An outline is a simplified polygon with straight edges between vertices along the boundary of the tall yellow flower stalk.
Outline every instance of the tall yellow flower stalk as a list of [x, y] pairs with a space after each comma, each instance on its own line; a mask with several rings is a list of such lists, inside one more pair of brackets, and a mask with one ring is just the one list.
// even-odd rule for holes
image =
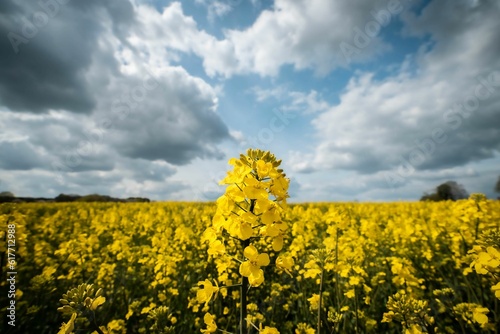
[[[234, 167], [220, 183], [227, 186], [225, 193], [217, 200], [217, 209], [212, 221], [212, 226], [205, 231], [204, 238], [209, 244], [208, 254], [215, 257], [224, 255], [226, 251], [227, 239], [239, 240], [241, 256], [239, 270], [241, 276], [240, 293], [240, 322], [239, 329], [240, 333], [246, 333], [247, 326], [246, 321], [247, 294], [249, 287], [256, 287], [264, 283], [264, 272], [262, 268], [271, 264], [270, 255], [265, 251], [272, 248], [273, 252], [278, 252], [282, 249], [287, 225], [282, 219], [288, 196], [289, 180], [280, 168], [281, 161], [268, 151], [249, 149], [246, 155], [241, 154], [239, 159], [231, 158], [228, 163]], [[278, 267], [285, 269], [282, 264], [289, 264], [290, 259], [277, 258], [276, 263]], [[209, 293], [210, 298], [201, 298], [200, 302], [208, 302], [213, 294]], [[258, 250], [262, 245], [264, 239], [269, 247]], [[208, 296], [202, 293], [198, 296]], [[206, 286], [206, 282], [201, 283]]]

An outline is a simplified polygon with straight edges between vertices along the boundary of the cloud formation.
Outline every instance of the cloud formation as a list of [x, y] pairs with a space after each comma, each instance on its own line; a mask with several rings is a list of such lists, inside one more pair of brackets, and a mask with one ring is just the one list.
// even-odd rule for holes
[[[333, 199], [415, 198], [434, 184], [455, 177], [485, 187], [494, 173], [500, 150], [500, 34], [500, 4], [493, 0], [425, 1], [395, 0], [373, 1], [285, 0], [245, 3], [234, 1], [159, 2], [133, 0], [85, 1], [43, 0], [39, 2], [7, 1], [0, 2], [0, 131], [0, 188], [29, 195], [56, 195], [60, 192], [148, 195], [155, 198], [192, 199], [191, 194], [201, 192], [211, 199], [219, 193], [215, 180], [226, 170], [225, 155], [235, 156], [249, 143], [262, 145], [283, 157], [288, 174], [298, 183], [293, 190], [302, 200]], [[207, 182], [207, 169], [215, 176]]]
[[[430, 34], [433, 46], [423, 47], [417, 57], [407, 59], [393, 76], [377, 79], [374, 73], [360, 73], [352, 78], [340, 97], [340, 102], [313, 120], [320, 143], [309, 157], [309, 161], [299, 160], [295, 165], [296, 170], [310, 172], [317, 169], [351, 170], [362, 174], [413, 169], [432, 170], [464, 165], [470, 162], [491, 158], [500, 150], [500, 59], [494, 55], [499, 55], [500, 36], [492, 32], [500, 30], [498, 3], [485, 1], [475, 7], [465, 2], [431, 2], [418, 17], [415, 13], [406, 17], [408, 34]], [[437, 21], [435, 14], [453, 12]]]
[[[5, 2], [0, 3], [0, 35], [8, 37], [0, 39], [0, 99], [1, 105], [0, 168], [11, 171], [36, 170], [45, 175], [52, 173], [52, 185], [56, 181], [70, 189], [75, 185], [86, 187], [92, 181], [103, 185], [101, 178], [119, 171], [139, 182], [163, 182], [177, 171], [171, 165], [184, 165], [197, 158], [220, 158], [224, 155], [217, 145], [230, 137], [228, 128], [217, 113], [217, 95], [214, 88], [203, 80], [189, 74], [184, 68], [170, 64], [172, 57], [161, 52], [155, 53], [155, 37], [147, 31], [152, 25], [148, 19], [162, 17], [160, 13], [146, 5], [136, 5], [127, 1], [106, 1], [68, 2], [49, 0], [37, 3]], [[179, 49], [173, 33], [171, 41], [166, 37], [162, 42], [173, 49]], [[112, 177], [106, 184], [124, 182], [122, 177]], [[175, 27], [175, 17], [167, 15], [166, 20]]]

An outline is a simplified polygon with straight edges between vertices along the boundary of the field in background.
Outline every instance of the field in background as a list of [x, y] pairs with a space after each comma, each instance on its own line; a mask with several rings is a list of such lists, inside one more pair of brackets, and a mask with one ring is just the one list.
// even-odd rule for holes
[[[264, 322], [279, 329], [281, 333], [313, 333], [316, 326], [315, 296], [319, 291], [319, 275], [321, 271], [312, 255], [314, 249], [325, 248], [329, 255], [324, 266], [325, 272], [323, 294], [325, 332], [358, 333], [403, 333], [402, 320], [409, 327], [420, 323], [430, 333], [470, 333], [495, 330], [500, 314], [493, 287], [500, 281], [499, 270], [494, 261], [499, 249], [500, 201], [468, 199], [463, 201], [371, 204], [348, 203], [298, 204], [289, 206], [285, 218], [289, 226], [282, 251], [294, 258], [295, 264], [290, 274], [278, 269], [274, 264], [276, 254], [271, 254], [271, 265], [265, 267], [265, 283], [249, 292], [249, 312], [254, 323]], [[1, 241], [6, 240], [7, 224], [15, 224], [17, 272], [16, 327], [7, 326], [5, 317], [7, 301], [6, 246], [3, 241], [0, 247], [2, 264], [0, 305], [2, 314], [2, 333], [55, 333], [66, 319], [57, 310], [62, 294], [82, 283], [88, 283], [103, 289], [106, 302], [96, 310], [96, 322], [112, 333], [148, 333], [156, 321], [147, 315], [162, 305], [168, 307], [161, 320], [162, 327], [173, 327], [175, 333], [197, 333], [203, 327], [204, 304], [199, 304], [196, 298], [198, 282], [210, 278], [221, 286], [237, 283], [239, 262], [215, 263], [208, 255], [201, 235], [210, 224], [216, 205], [196, 203], [101, 203], [41, 204], [0, 204]], [[219, 328], [235, 333], [238, 320], [238, 289], [221, 289], [210, 308]]]

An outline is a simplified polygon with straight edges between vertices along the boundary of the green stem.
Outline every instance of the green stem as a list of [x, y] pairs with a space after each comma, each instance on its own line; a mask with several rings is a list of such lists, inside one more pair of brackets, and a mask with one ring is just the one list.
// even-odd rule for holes
[[233, 334], [234, 333], [221, 329], [218, 328], [219, 331], [223, 333], [229, 334]]
[[[244, 334], [246, 331], [247, 327], [246, 323], [247, 313], [247, 300], [248, 282], [248, 278], [244, 276], [242, 278], [240, 289], [240, 334]], [[249, 240], [243, 240], [242, 243], [243, 249], [249, 245]]]
[[[498, 309], [498, 299], [495, 298], [494, 301], [494, 310], [495, 308], [494, 319], [495, 323], [498, 323], [497, 319]], [[499, 328], [497, 327], [495, 331], [496, 334], [500, 333], [499, 332]]]
[[238, 283], [238, 284], [229, 285], [225, 286], [220, 286], [219, 289], [225, 288], [227, 289], [235, 287], [241, 287], [241, 284]]
[[[240, 334], [245, 334], [248, 328], [246, 323], [247, 313], [247, 294], [249, 286], [248, 278], [244, 276], [242, 278], [240, 290], [240, 331], [239, 329]], [[250, 240], [249, 239], [243, 240], [241, 242], [243, 250], [250, 244]], [[252, 198], [250, 206], [249, 211], [253, 213], [255, 205], [256, 200]]]
[[104, 334], [97, 324], [95, 320], [95, 314], [96, 313], [92, 312], [91, 317], [91, 321], [94, 327], [98, 334]]
[[358, 333], [359, 331], [359, 325], [358, 308], [358, 303], [357, 296], [358, 298], [356, 291], [356, 287], [354, 287], [354, 291], [355, 307], [355, 313], [356, 325], [355, 332]]
[[321, 332], [321, 319], [322, 299], [323, 286], [324, 278], [324, 264], [322, 264], [320, 281], [319, 298], [318, 308], [317, 321], [317, 333], [320, 334]]
[[337, 309], [340, 313], [341, 304], [340, 306], [340, 286], [339, 282], [338, 265], [338, 254], [339, 234], [339, 229], [337, 226], [336, 237], [335, 256], [335, 275], [336, 293], [337, 305]]

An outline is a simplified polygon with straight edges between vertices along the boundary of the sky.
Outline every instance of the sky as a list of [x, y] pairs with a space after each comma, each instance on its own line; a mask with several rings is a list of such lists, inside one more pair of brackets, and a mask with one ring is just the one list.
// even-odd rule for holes
[[500, 173], [500, 2], [496, 0], [385, 0], [196, 0], [176, 1], [144, 0], [42, 0], [38, 1], [4, 0], [0, 1], [0, 191], [10, 191], [19, 196], [53, 197], [59, 194], [104, 194], [122, 198], [139, 196], [157, 200], [214, 200], [225, 191], [218, 183], [229, 169], [227, 161], [252, 147], [270, 151], [283, 161], [282, 166], [290, 181], [290, 201], [414, 201], [446, 181], [457, 181], [470, 193], [481, 192], [491, 198]]

